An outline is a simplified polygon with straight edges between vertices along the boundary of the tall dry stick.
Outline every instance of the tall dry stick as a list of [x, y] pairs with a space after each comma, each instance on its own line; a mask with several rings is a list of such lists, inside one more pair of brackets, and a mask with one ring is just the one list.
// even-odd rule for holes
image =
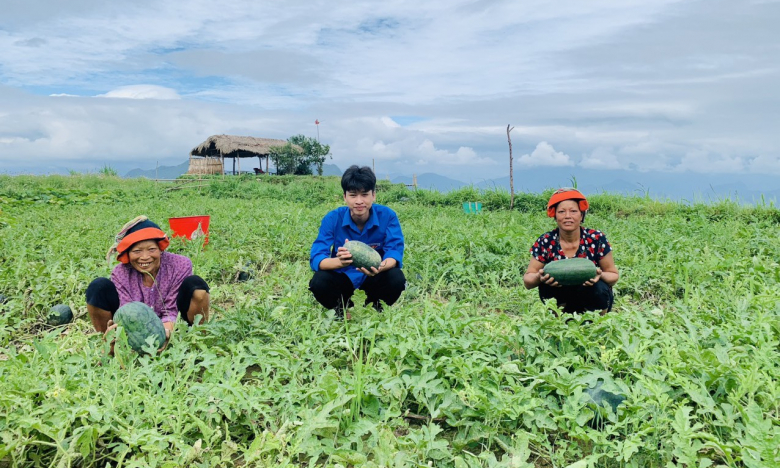
[[510, 187], [510, 210], [513, 210], [514, 198], [513, 172], [513, 166], [512, 145], [510, 133], [514, 128], [507, 124], [507, 136], [509, 148], [509, 165]]

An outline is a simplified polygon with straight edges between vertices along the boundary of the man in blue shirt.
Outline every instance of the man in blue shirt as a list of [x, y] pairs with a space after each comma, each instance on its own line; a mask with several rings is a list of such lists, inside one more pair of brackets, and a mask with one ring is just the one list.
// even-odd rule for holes
[[[366, 291], [366, 304], [371, 304], [378, 311], [382, 310], [381, 301], [388, 305], [395, 303], [405, 288], [406, 280], [401, 269], [404, 249], [404, 239], [396, 212], [385, 206], [374, 203], [375, 197], [376, 177], [370, 168], [353, 165], [344, 172], [341, 182], [346, 206], [331, 211], [322, 220], [318, 235], [311, 248], [310, 264], [315, 273], [309, 286], [316, 300], [327, 309], [335, 309], [336, 319], [343, 319], [345, 309], [353, 305], [351, 298], [356, 288]], [[379, 268], [357, 268], [351, 265], [353, 256], [343, 246], [347, 240], [357, 240], [369, 245], [380, 254], [382, 261]]]

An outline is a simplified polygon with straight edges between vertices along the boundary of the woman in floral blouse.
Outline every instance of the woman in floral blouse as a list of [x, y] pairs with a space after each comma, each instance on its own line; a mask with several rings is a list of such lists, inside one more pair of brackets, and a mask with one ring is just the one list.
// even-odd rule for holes
[[[547, 215], [555, 219], [557, 228], [540, 236], [532, 246], [530, 250], [532, 257], [523, 278], [525, 287], [530, 290], [538, 286], [540, 299], [544, 302], [548, 299], [555, 298], [564, 312], [583, 312], [589, 310], [601, 310], [603, 314], [612, 310], [613, 296], [612, 286], [619, 280], [619, 273], [614, 261], [610, 245], [605, 235], [600, 231], [581, 226], [590, 205], [584, 195], [575, 189], [565, 188], [556, 191], [549, 200], [547, 208]], [[574, 257], [586, 258], [592, 261], [597, 268], [596, 276], [578, 286], [560, 286], [554, 278], [544, 272], [544, 266], [551, 262]]]

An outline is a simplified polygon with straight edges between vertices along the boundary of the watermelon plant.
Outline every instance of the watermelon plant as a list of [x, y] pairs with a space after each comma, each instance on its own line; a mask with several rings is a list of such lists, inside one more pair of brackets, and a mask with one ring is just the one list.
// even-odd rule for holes
[[67, 324], [72, 321], [74, 316], [72, 311], [69, 305], [65, 304], [59, 304], [54, 306], [50, 309], [46, 319], [47, 324], [51, 326], [59, 326]]
[[151, 307], [141, 302], [132, 302], [124, 305], [118, 309], [114, 315], [113, 319], [115, 323], [123, 327], [129, 346], [138, 353], [143, 353], [149, 336], [153, 337], [153, 342], [156, 348], [160, 348], [165, 343], [166, 337], [165, 330], [162, 322]]
[[345, 241], [344, 247], [351, 253], [353, 261], [351, 264], [357, 268], [365, 268], [369, 269], [373, 267], [378, 269], [381, 264], [382, 260], [378, 252], [370, 246], [360, 241], [352, 240]]
[[[591, 224], [608, 231], [620, 276], [612, 314], [587, 313], [559, 319], [523, 286], [519, 264], [528, 264], [528, 246], [552, 225], [543, 211], [549, 194], [518, 194], [526, 205], [509, 212], [509, 194], [499, 191], [484, 195], [483, 217], [463, 217], [461, 202], [475, 199], [474, 189], [444, 194], [396, 186], [377, 192], [378, 203], [392, 204], [403, 224], [406, 243], [404, 271], [409, 284], [398, 302], [378, 315], [356, 295], [352, 321], [334, 323], [310, 295], [308, 252], [324, 212], [343, 205], [338, 178], [215, 178], [201, 189], [167, 191], [166, 183], [87, 176], [0, 176], [4, 219], [14, 219], [0, 229], [0, 291], [13, 296], [0, 313], [0, 466], [159, 467], [319, 466], [470, 467], [705, 467], [760, 468], [778, 465], [780, 380], [780, 311], [777, 306], [780, 271], [775, 257], [780, 240], [766, 235], [780, 226], [780, 211], [771, 206], [744, 206], [735, 202], [679, 203], [604, 194], [592, 196]], [[211, 213], [210, 242], [194, 259], [198, 273], [211, 285], [212, 321], [189, 329], [180, 319], [173, 343], [159, 356], [105, 357], [106, 344], [87, 320], [74, 321], [64, 334], [40, 326], [41, 304], [83, 304], [86, 284], [111, 270], [100, 254], [132, 212], [159, 219], [196, 213]], [[250, 258], [255, 266], [253, 281], [236, 282], [237, 267]], [[174, 240], [168, 251], [187, 254], [195, 245]]]

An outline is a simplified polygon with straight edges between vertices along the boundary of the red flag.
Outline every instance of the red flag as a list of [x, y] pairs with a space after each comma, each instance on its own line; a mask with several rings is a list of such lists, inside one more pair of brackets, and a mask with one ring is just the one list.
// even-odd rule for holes
[[319, 123], [318, 119], [316, 120], [315, 121], [315, 125], [319, 125]]

